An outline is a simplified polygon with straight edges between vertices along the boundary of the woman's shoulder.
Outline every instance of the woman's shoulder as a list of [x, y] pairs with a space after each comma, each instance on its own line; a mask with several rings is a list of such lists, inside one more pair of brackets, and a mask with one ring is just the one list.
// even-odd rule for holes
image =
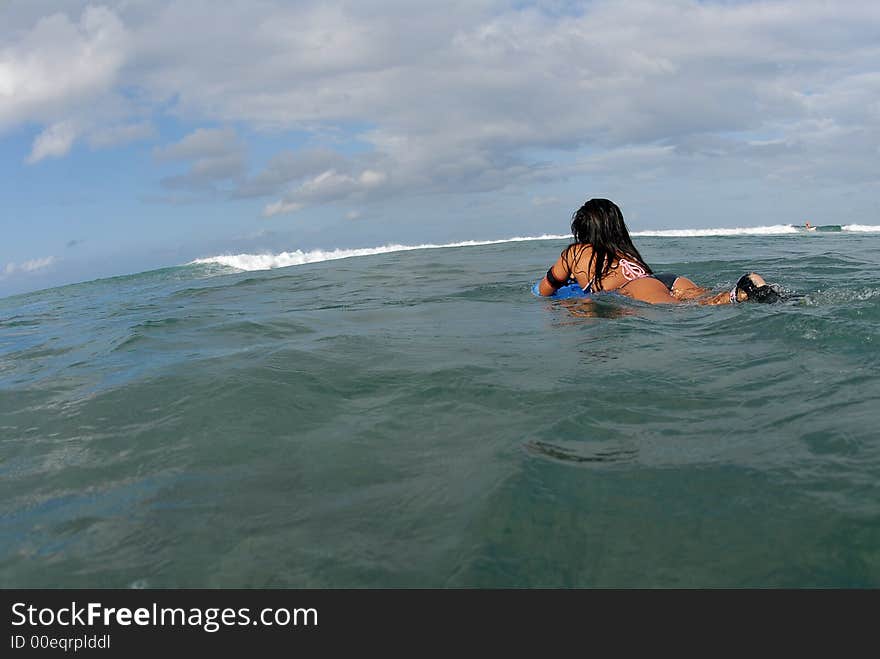
[[563, 261], [571, 267], [581, 261], [585, 254], [588, 255], [591, 253], [592, 249], [591, 245], [582, 243], [573, 243], [566, 246], [562, 251], [560, 255]]
[[572, 243], [565, 247], [562, 252], [562, 256], [569, 255], [579, 257], [583, 254], [592, 251], [592, 245], [588, 243]]

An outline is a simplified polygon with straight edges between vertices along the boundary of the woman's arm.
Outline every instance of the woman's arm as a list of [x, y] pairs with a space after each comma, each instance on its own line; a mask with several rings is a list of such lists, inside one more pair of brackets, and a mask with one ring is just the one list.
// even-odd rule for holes
[[734, 302], [732, 295], [736, 295], [736, 302], [743, 302], [748, 299], [748, 295], [741, 291], [735, 289], [733, 293], [729, 291], [713, 294], [710, 289], [698, 286], [688, 278], [679, 276], [675, 279], [671, 293], [678, 299], [683, 301], [688, 300], [695, 300], [701, 305], [728, 305]]
[[566, 257], [568, 250], [563, 251], [558, 260], [554, 263], [540, 282], [538, 287], [539, 293], [543, 296], [550, 296], [554, 294], [556, 290], [565, 284], [571, 275], [570, 266]]
[[700, 305], [727, 305], [731, 304], [730, 292], [726, 291], [707, 298], [697, 300]]

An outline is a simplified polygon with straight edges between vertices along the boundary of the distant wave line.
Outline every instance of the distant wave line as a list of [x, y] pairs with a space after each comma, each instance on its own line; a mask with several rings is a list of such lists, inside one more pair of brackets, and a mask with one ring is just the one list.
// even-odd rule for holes
[[[428, 243], [413, 245], [393, 244], [364, 248], [299, 250], [287, 251], [276, 254], [269, 253], [249, 254], [245, 253], [217, 255], [193, 260], [187, 265], [217, 264], [243, 271], [265, 270], [332, 260], [416, 250], [479, 246], [518, 242], [549, 240], [569, 240], [571, 235], [544, 234], [539, 236], [523, 236], [494, 240], [470, 240], [440, 244]], [[632, 231], [634, 237], [699, 237], [787, 235], [805, 233], [802, 227], [784, 224], [766, 226], [735, 228], [677, 229]], [[842, 226], [841, 230], [861, 233], [880, 232], [880, 226], [851, 224]]]
[[[634, 236], [649, 237], [708, 237], [731, 236], [757, 236], [803, 234], [807, 232], [803, 226], [786, 224], [753, 227], [733, 228], [687, 229], [654, 230], [636, 231], [630, 233]], [[871, 225], [849, 224], [839, 227], [842, 232], [880, 233], [880, 225]], [[823, 224], [818, 226], [819, 230], [823, 228]]]
[[278, 253], [220, 255], [197, 259], [188, 264], [219, 264], [245, 271], [264, 270], [347, 258], [416, 250], [478, 246], [516, 242], [569, 239], [571, 235], [557, 235], [545, 234], [540, 236], [526, 237], [518, 237], [496, 240], [472, 240], [443, 244], [434, 244], [430, 243], [414, 245], [390, 244], [378, 247], [324, 250], [319, 249], [308, 251], [297, 250]]
[[871, 225], [851, 224], [841, 226], [842, 231], [874, 233], [875, 232], [880, 233], [880, 225]]
[[653, 237], [707, 237], [753, 235], [783, 235], [800, 233], [801, 231], [796, 226], [785, 224], [753, 227], [731, 228], [682, 229], [634, 231], [632, 236]]

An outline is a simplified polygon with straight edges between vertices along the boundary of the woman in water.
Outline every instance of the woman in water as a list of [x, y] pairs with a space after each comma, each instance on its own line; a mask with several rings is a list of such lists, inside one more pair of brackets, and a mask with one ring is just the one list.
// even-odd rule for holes
[[575, 241], [566, 248], [538, 285], [540, 295], [549, 296], [574, 279], [587, 294], [611, 290], [648, 303], [675, 303], [687, 300], [696, 300], [702, 304], [733, 304], [746, 301], [774, 302], [779, 296], [759, 275], [752, 273], [743, 276], [732, 290], [715, 295], [708, 289], [698, 286], [690, 279], [672, 274], [655, 274], [645, 262], [632, 242], [619, 207], [608, 199], [591, 199], [573, 214], [571, 228]]

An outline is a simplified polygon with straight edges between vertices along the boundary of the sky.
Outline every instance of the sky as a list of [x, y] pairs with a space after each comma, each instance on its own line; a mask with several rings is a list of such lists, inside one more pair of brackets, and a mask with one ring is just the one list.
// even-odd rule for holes
[[0, 0], [0, 296], [67, 283], [186, 263], [195, 258], [221, 254], [423, 243], [567, 233], [572, 211], [590, 197], [607, 197], [619, 203], [632, 230], [756, 226], [785, 223], [880, 224], [880, 3], [871, 1], [765, 1], [627, 0], [583, 2], [360, 0], [354, 2], [257, 0]]

